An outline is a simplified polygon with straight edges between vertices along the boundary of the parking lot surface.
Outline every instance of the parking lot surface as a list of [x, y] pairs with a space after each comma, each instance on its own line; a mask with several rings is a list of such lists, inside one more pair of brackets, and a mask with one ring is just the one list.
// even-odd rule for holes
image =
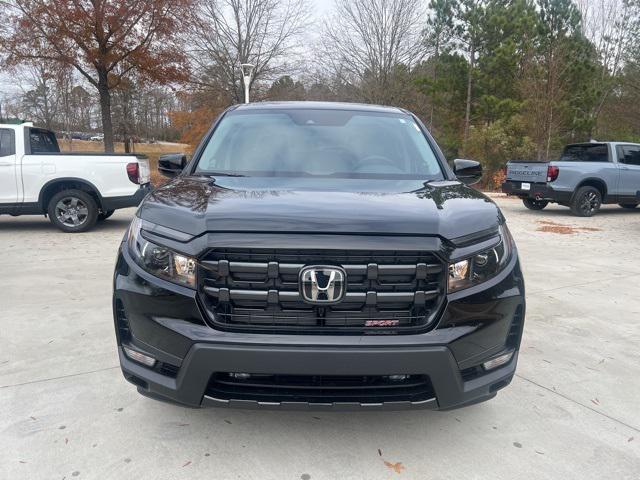
[[528, 479], [537, 478], [586, 479], [640, 479], [640, 212], [606, 206], [595, 218], [576, 218], [566, 208], [551, 206], [541, 212], [528, 212], [518, 200], [496, 196], [518, 245], [527, 283], [527, 318], [517, 374], [512, 384], [487, 403], [451, 412], [412, 411], [408, 412], [308, 413], [213, 409], [191, 410], [146, 399], [124, 380], [119, 370], [111, 314], [111, 280], [117, 247], [135, 210], [121, 210], [90, 233], [70, 235], [59, 232], [43, 217], [0, 218], [0, 479], [305, 479]]

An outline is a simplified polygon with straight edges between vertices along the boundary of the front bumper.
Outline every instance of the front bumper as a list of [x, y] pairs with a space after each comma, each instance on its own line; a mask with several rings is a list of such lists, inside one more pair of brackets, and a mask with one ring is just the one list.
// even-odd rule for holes
[[[195, 291], [166, 282], [147, 274], [129, 258], [125, 248], [119, 255], [114, 281], [114, 312], [121, 367], [126, 379], [137, 386], [141, 394], [154, 398], [191, 407], [220, 406], [247, 408], [326, 409], [398, 409], [421, 408], [446, 410], [476, 403], [492, 398], [498, 390], [509, 384], [515, 372], [524, 319], [524, 286], [517, 257], [513, 257], [508, 267], [496, 277], [482, 285], [449, 295], [436, 328], [420, 334], [402, 335], [290, 335], [228, 332], [214, 329], [206, 323]], [[427, 376], [433, 388], [433, 395], [416, 401], [411, 398], [388, 401], [375, 399], [353, 402], [304, 400], [261, 401], [241, 395], [223, 398], [210, 394], [213, 375], [221, 372], [249, 372], [253, 374], [320, 376], [368, 376], [411, 375]], [[132, 360], [123, 353], [123, 344], [155, 357], [159, 363], [150, 369]], [[486, 373], [480, 366], [483, 362], [510, 349], [516, 351], [508, 364]]]
[[[509, 384], [515, 372], [518, 354], [505, 366], [490, 372], [482, 377], [466, 382], [461, 379], [457, 362], [446, 346], [434, 347], [357, 348], [259, 346], [195, 343], [181, 365], [180, 372], [175, 379], [164, 376], [128, 359], [120, 348], [120, 361], [125, 378], [137, 385], [141, 394], [157, 399], [192, 407], [213, 406], [248, 408], [332, 410], [384, 409], [393, 410], [417, 408], [428, 409], [448, 409], [460, 407], [493, 398], [498, 390]], [[213, 371], [234, 372], [250, 371], [257, 374], [277, 374], [285, 371], [290, 375], [369, 375], [428, 374], [437, 396], [418, 401], [360, 402], [261, 401], [238, 398], [216, 398], [206, 392]]]

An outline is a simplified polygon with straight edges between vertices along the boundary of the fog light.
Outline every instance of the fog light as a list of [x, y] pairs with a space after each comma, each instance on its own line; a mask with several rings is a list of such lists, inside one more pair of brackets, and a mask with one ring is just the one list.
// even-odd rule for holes
[[123, 349], [127, 357], [135, 361], [145, 365], [149, 367], [153, 367], [155, 365], [156, 361], [154, 358], [132, 349], [126, 346], [123, 346]]
[[251, 376], [250, 374], [246, 373], [229, 373], [229, 377], [230, 376], [233, 378], [240, 380], [246, 380], [250, 378]]
[[492, 359], [482, 364], [485, 370], [491, 370], [496, 368], [509, 362], [514, 354], [514, 350], [506, 353]]
[[409, 377], [409, 375], [403, 374], [396, 374], [394, 375], [389, 375], [388, 378], [390, 381], [397, 382], [405, 380]]

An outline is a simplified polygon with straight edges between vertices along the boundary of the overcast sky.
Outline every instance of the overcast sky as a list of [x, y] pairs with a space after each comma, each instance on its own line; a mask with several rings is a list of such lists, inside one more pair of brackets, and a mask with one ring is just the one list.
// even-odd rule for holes
[[316, 6], [316, 8], [317, 12], [315, 13], [321, 14], [325, 12], [329, 9], [330, 9], [333, 3], [333, 0], [311, 0]]

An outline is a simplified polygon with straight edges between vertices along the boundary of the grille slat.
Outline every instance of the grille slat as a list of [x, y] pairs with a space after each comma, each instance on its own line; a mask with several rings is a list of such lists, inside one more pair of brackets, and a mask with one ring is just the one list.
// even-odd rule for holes
[[422, 401], [436, 397], [428, 375], [410, 375], [405, 379], [395, 382], [384, 376], [289, 375], [253, 375], [246, 380], [236, 379], [225, 373], [216, 373], [211, 378], [205, 395], [218, 399], [231, 400], [236, 399], [275, 402], [308, 402], [312, 403], [345, 402], [373, 403], [399, 401]]
[[[433, 319], [444, 297], [444, 266], [433, 253], [413, 251], [272, 250], [262, 249], [220, 249], [208, 253], [200, 262], [200, 296], [212, 322], [218, 327], [247, 330], [255, 328], [264, 331], [271, 329], [274, 333], [288, 330], [307, 333], [332, 333], [337, 329], [342, 329], [343, 333], [363, 332], [370, 333], [401, 333], [427, 327]], [[346, 294], [342, 301], [333, 305], [321, 306], [305, 303], [299, 291], [298, 277], [301, 269], [308, 265], [331, 265], [343, 267], [347, 275]]]

